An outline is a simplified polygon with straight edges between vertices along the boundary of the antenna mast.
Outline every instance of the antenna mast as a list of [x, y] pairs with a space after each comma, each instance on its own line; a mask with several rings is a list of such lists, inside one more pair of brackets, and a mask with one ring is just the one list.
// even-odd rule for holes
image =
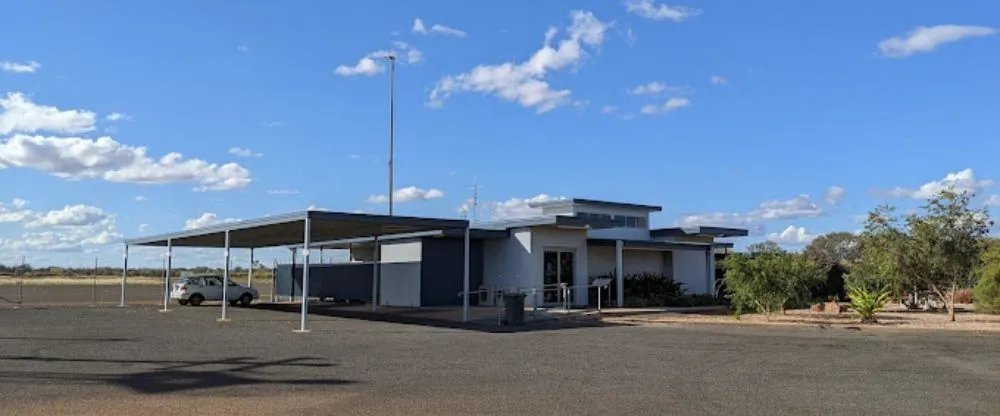
[[472, 221], [474, 224], [477, 220], [477, 211], [478, 203], [479, 187], [476, 179], [474, 177], [473, 188], [472, 186], [473, 191], [472, 212]]

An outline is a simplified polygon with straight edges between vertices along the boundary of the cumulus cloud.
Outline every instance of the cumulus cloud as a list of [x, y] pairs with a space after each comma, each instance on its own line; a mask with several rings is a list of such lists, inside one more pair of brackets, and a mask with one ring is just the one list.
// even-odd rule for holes
[[768, 239], [779, 244], [790, 245], [806, 245], [812, 242], [817, 236], [816, 234], [811, 234], [803, 227], [789, 226], [780, 233], [771, 233], [768, 237]]
[[208, 213], [206, 212], [198, 217], [185, 220], [184, 230], [191, 230], [205, 227], [218, 224], [225, 223], [236, 222], [240, 219], [228, 218], [222, 220], [218, 219], [217, 214], [213, 213]]
[[412, 33], [423, 34], [435, 34], [463, 38], [467, 35], [464, 31], [443, 25], [437, 24], [432, 25], [429, 30], [427, 28], [423, 20], [419, 18], [415, 18], [412, 28]]
[[84, 110], [61, 110], [57, 107], [41, 105], [35, 103], [22, 93], [16, 92], [9, 92], [5, 98], [0, 98], [0, 105], [3, 111], [0, 115], [0, 136], [12, 133], [34, 133], [43, 131], [74, 134], [88, 132], [94, 130], [96, 116], [93, 112]]
[[728, 84], [728, 79], [723, 76], [717, 75], [713, 75], [710, 79], [710, 81], [711, 85], [718, 86], [724, 85]]
[[392, 43], [393, 47], [389, 50], [380, 50], [372, 52], [361, 58], [354, 66], [342, 65], [338, 66], [335, 70], [335, 74], [347, 77], [363, 75], [364, 76], [372, 76], [386, 71], [385, 61], [388, 56], [396, 56], [399, 62], [410, 64], [416, 64], [423, 61], [423, 57], [422, 52], [412, 45], [401, 41], [396, 41]]
[[144, 202], [148, 200], [148, 198], [140, 195], [141, 196], [137, 196], [134, 198], [135, 202]]
[[609, 105], [606, 105], [602, 107], [601, 112], [603, 114], [612, 114], [616, 112], [617, 112], [617, 107]]
[[967, 168], [958, 172], [948, 174], [941, 180], [928, 182], [917, 188], [910, 188], [898, 187], [888, 190], [875, 190], [875, 194], [893, 197], [916, 199], [926, 199], [938, 194], [941, 191], [951, 188], [960, 193], [965, 192], [974, 193], [993, 186], [995, 181], [987, 179], [977, 179], [974, 172], [971, 168]]
[[[516, 197], [503, 201], [491, 201], [481, 202], [480, 205], [487, 214], [490, 220], [500, 220], [538, 216], [542, 214], [542, 209], [530, 207], [532, 204], [564, 199], [564, 197], [554, 197], [544, 193], [528, 198], [520, 198]], [[471, 210], [472, 206], [471, 199], [465, 201], [459, 208], [459, 212], [467, 212]]]
[[681, 108], [689, 106], [690, 102], [687, 98], [679, 97], [672, 97], [664, 103], [660, 105], [654, 105], [652, 104], [643, 106], [640, 112], [647, 115], [660, 114], [674, 111]]
[[380, 63], [368, 56], [361, 58], [354, 66], [342, 65], [338, 66], [334, 71], [337, 75], [344, 76], [353, 76], [362, 75], [371, 76], [385, 71], [385, 67]]
[[61, 209], [35, 214], [34, 219], [26, 223], [24, 228], [59, 227], [76, 227], [93, 225], [105, 220], [109, 217], [104, 211], [97, 207], [79, 204], [73, 206], [68, 205]]
[[196, 159], [184, 159], [180, 153], [170, 153], [158, 159], [150, 159], [145, 148], [124, 145], [108, 137], [101, 137], [95, 140], [75, 137], [66, 138], [20, 135], [16, 135], [4, 142], [0, 142], [0, 169], [13, 167], [37, 170], [65, 179], [75, 180], [91, 178], [100, 178], [108, 181], [144, 184], [159, 184], [189, 182], [196, 184], [195, 191], [217, 191], [239, 189], [248, 185], [251, 180], [249, 171], [235, 163], [219, 165]]
[[0, 202], [0, 223], [18, 223], [26, 220], [32, 217], [35, 214], [30, 210], [26, 209], [29, 203], [25, 200], [16, 198], [9, 203]]
[[830, 186], [825, 193], [824, 199], [828, 204], [832, 205], [836, 205], [843, 197], [846, 193], [846, 191], [843, 187], [837, 186]]
[[126, 114], [117, 112], [112, 112], [105, 117], [105, 120], [114, 122], [117, 121], [125, 121], [132, 120], [130, 116]]
[[968, 26], [948, 24], [928, 27], [920, 26], [908, 32], [904, 35], [886, 39], [877, 44], [881, 56], [888, 58], [901, 58], [911, 56], [916, 54], [930, 52], [945, 44], [953, 43], [966, 38], [991, 36], [997, 33], [997, 29], [983, 26]]
[[712, 226], [745, 228], [756, 234], [763, 232], [763, 223], [768, 221], [818, 217], [826, 213], [808, 194], [802, 194], [787, 200], [771, 200], [762, 202], [753, 210], [743, 213], [727, 213], [723, 212], [682, 215], [676, 222], [678, 226]]
[[[436, 199], [444, 197], [443, 191], [434, 188], [426, 189], [411, 186], [404, 188], [398, 189], [393, 192], [393, 203], [402, 203], [414, 201], [420, 201]], [[371, 203], [386, 203], [390, 200], [387, 195], [371, 195], [367, 201]]]
[[682, 6], [670, 6], [666, 4], [656, 4], [651, 0], [629, 0], [625, 3], [627, 12], [631, 13], [644, 18], [655, 20], [670, 20], [676, 22], [680, 22], [701, 14], [700, 10]]
[[605, 41], [605, 31], [614, 24], [599, 21], [591, 12], [577, 10], [570, 13], [572, 22], [566, 30], [568, 36], [560, 41], [557, 47], [552, 46], [553, 40], [559, 31], [555, 28], [549, 28], [545, 35], [544, 45], [527, 60], [519, 63], [510, 62], [494, 65], [480, 65], [465, 73], [447, 76], [439, 80], [431, 92], [427, 105], [431, 107], [442, 107], [444, 101], [454, 93], [471, 92], [494, 95], [506, 101], [515, 102], [523, 107], [535, 109], [537, 113], [544, 113], [558, 107], [572, 103], [570, 89], [553, 89], [546, 79], [551, 72], [578, 66], [590, 54], [585, 50], [598, 48]]
[[0, 250], [12, 252], [40, 251], [53, 252], [80, 252], [89, 246], [97, 246], [119, 241], [123, 237], [115, 230], [115, 218], [99, 208], [82, 204], [70, 205], [58, 210], [36, 212], [26, 209], [28, 202], [20, 199], [16, 199], [9, 204], [0, 203], [0, 222], [22, 223], [25, 229], [43, 229], [39, 231], [24, 232], [17, 238], [0, 238]]
[[22, 62], [4, 61], [0, 61], [0, 70], [7, 72], [23, 74], [24, 73], [34, 73], [42, 67], [38, 62], [32, 61]]

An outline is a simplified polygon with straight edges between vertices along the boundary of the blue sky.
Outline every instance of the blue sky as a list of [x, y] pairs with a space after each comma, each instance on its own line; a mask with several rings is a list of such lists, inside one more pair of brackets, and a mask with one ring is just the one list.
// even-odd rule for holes
[[[1000, 2], [966, 0], [959, 9], [932, 2], [734, 2], [634, 0], [532, 3], [531, 8], [493, 1], [459, 8], [454, 2], [246, 2], [2, 1], [0, 7], [9, 34], [0, 51], [0, 263], [10, 263], [24, 254], [32, 264], [90, 265], [95, 257], [120, 260], [120, 239], [233, 219], [245, 219], [315, 207], [340, 211], [385, 212], [387, 136], [389, 78], [379, 51], [397, 52], [395, 174], [399, 214], [457, 218], [475, 180], [481, 185], [479, 219], [531, 214], [523, 202], [531, 198], [578, 197], [663, 205], [651, 225], [712, 224], [750, 227], [755, 233], [742, 244], [773, 238], [794, 249], [819, 233], [860, 228], [856, 218], [881, 202], [915, 208], [923, 196], [946, 183], [978, 192], [977, 204], [989, 203], [1000, 168], [993, 160], [1000, 149]], [[140, 261], [159, 263], [154, 252]]]

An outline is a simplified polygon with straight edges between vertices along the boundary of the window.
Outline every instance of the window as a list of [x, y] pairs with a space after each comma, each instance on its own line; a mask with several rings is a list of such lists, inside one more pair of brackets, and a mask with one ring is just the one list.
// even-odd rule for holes
[[577, 212], [576, 217], [585, 218], [598, 220], [611, 221], [618, 227], [623, 228], [647, 228], [647, 221], [645, 217], [624, 215], [615, 215], [584, 212]]

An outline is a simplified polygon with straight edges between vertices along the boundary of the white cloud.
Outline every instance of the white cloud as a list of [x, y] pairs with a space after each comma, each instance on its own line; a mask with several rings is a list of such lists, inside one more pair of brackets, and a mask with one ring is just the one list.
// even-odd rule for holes
[[374, 58], [390, 55], [406, 58], [403, 62], [410, 64], [415, 64], [423, 61], [422, 53], [412, 45], [401, 41], [393, 42], [394, 49], [389, 51], [381, 51], [373, 52], [371, 56]]
[[335, 74], [343, 76], [353, 76], [362, 75], [371, 76], [385, 71], [385, 67], [370, 57], [363, 57], [353, 66], [340, 65], [335, 70]]
[[30, 210], [24, 209], [30, 204], [26, 200], [15, 198], [10, 204], [6, 204], [0, 201], [0, 223], [18, 223], [27, 220], [35, 214]]
[[14, 167], [27, 168], [49, 173], [60, 178], [73, 180], [89, 178], [101, 178], [108, 181], [147, 184], [159, 184], [185, 182], [195, 182], [195, 191], [219, 191], [243, 188], [251, 182], [250, 172], [239, 165], [234, 163], [219, 165], [196, 159], [183, 160], [181, 153], [169, 153], [157, 160], [149, 158], [144, 147], [133, 147], [119, 143], [108, 137], [101, 137], [95, 140], [82, 138], [62, 138], [20, 135], [16, 135], [4, 142], [0, 142], [0, 169]]
[[[42, 252], [83, 252], [85, 247], [103, 245], [120, 240], [122, 236], [115, 231], [115, 218], [97, 207], [78, 205], [67, 206], [59, 210], [35, 213], [29, 210], [12, 211], [0, 202], [0, 222], [24, 222], [25, 229], [46, 228], [42, 231], [26, 232], [16, 239], [8, 238], [0, 238], [0, 251], [11, 252], [37, 251]], [[15, 199], [10, 206], [23, 209], [28, 205], [27, 201]]]
[[[542, 210], [538, 208], [532, 208], [529, 204], [565, 199], [564, 197], [555, 197], [545, 194], [540, 194], [533, 197], [527, 198], [511, 198], [505, 201], [489, 202], [480, 203], [481, 205], [489, 215], [489, 218], [493, 220], [500, 220], [538, 216], [542, 214]], [[463, 208], [467, 210], [471, 209], [471, 200], [468, 200], [459, 208], [460, 212]]]
[[811, 234], [803, 227], [789, 226], [780, 233], [771, 233], [768, 237], [768, 239], [779, 244], [792, 245], [805, 245], [810, 243], [818, 236], [815, 234]]
[[203, 213], [202, 215], [196, 218], [185, 220], [184, 230], [191, 230], [205, 227], [217, 224], [233, 222], [239, 221], [239, 219], [229, 218], [220, 221], [215, 213]]
[[105, 117], [105, 120], [110, 121], [126, 121], [131, 120], [131, 117], [126, 114], [117, 112], [112, 112]]
[[790, 220], [794, 219], [818, 217], [826, 213], [814, 202], [808, 194], [801, 194], [788, 200], [771, 200], [760, 203], [755, 209], [745, 213], [725, 213], [721, 212], [700, 214], [692, 214], [683, 216], [676, 221], [678, 226], [712, 226], [746, 228], [752, 232], [758, 234], [763, 231], [763, 222], [774, 220]]
[[135, 202], [144, 202], [148, 201], [148, 198], [140, 195], [141, 196], [137, 196], [134, 198]]
[[637, 86], [630, 90], [629, 89], [629, 94], [634, 95], [653, 95], [665, 92], [677, 92], [690, 90], [690, 88], [686, 86], [670, 86], [664, 82], [656, 81], [646, 84]]
[[842, 198], [845, 195], [846, 191], [843, 187], [837, 186], [830, 186], [825, 193], [824, 199], [828, 204], [832, 205], [836, 205]]
[[419, 18], [415, 18], [412, 28], [412, 33], [425, 34], [438, 34], [446, 36], [453, 36], [463, 38], [467, 35], [464, 31], [443, 25], [439, 24], [435, 24], [428, 30], [423, 20]]
[[930, 27], [921, 26], [907, 32], [905, 36], [898, 36], [883, 40], [877, 45], [882, 57], [893, 58], [901, 58], [921, 53], [931, 52], [942, 45], [955, 42], [965, 38], [974, 37], [982, 37], [996, 34], [997, 30], [992, 27], [952, 25], [939, 25]]
[[9, 92], [6, 98], [0, 98], [0, 106], [4, 110], [0, 115], [0, 136], [15, 132], [26, 133], [33, 133], [41, 131], [46, 131], [62, 133], [81, 133], [94, 130], [95, 116], [94, 112], [83, 110], [61, 110], [55, 107], [36, 104], [23, 94], [18, 92]]
[[646, 105], [641, 108], [641, 113], [649, 115], [670, 112], [690, 105], [690, 101], [686, 98], [680, 97], [672, 97], [663, 104], [661, 105]]
[[362, 157], [360, 155], [356, 154], [353, 154], [349, 155], [349, 158], [353, 160], [358, 160]]
[[728, 84], [728, 80], [724, 76], [718, 75], [713, 75], [710, 79], [710, 81], [711, 85], [718, 86], [724, 85]]
[[431, 32], [448, 36], [453, 36], [463, 38], [467, 35], [464, 31], [438, 24], [436, 24], [431, 27]]
[[665, 4], [656, 5], [652, 0], [628, 0], [626, 3], [626, 11], [645, 18], [656, 20], [671, 20], [675, 22], [680, 22], [692, 17], [700, 14], [701, 10], [680, 6], [669, 6]]
[[265, 127], [278, 127], [282, 125], [282, 123], [278, 121], [267, 121], [260, 123]]
[[269, 190], [268, 189], [267, 194], [272, 195], [298, 195], [299, 191], [298, 190], [288, 189], [275, 189], [273, 190]]
[[237, 50], [240, 52], [246, 53], [250, 51], [250, 49], [248, 46], [244, 45], [241, 45], [237, 47]]
[[606, 106], [602, 107], [601, 112], [603, 114], [612, 114], [616, 112], [617, 108], [614, 106], [608, 105], [604, 105]]
[[0, 70], [7, 72], [16, 73], [35, 73], [41, 66], [38, 62], [32, 61], [24, 62], [22, 63], [10, 61], [0, 61]]
[[423, 61], [423, 54], [415, 47], [405, 42], [400, 41], [392, 42], [393, 48], [389, 50], [379, 50], [368, 54], [362, 58], [353, 66], [341, 65], [336, 68], [334, 72], [338, 75], [343, 76], [356, 76], [360, 75], [371, 76], [384, 72], [386, 69], [384, 62], [388, 56], [396, 56], [399, 62], [410, 64], [416, 64]]
[[247, 148], [234, 147], [229, 149], [229, 153], [237, 156], [244, 157], [259, 157], [264, 154], [255, 152]]
[[141, 233], [145, 233], [148, 227], [148, 224], [143, 223], [138, 225], [138, 232]]
[[415, 18], [412, 28], [412, 32], [422, 34], [426, 34], [427, 32], [424, 22], [419, 18]]
[[[414, 186], [404, 188], [393, 191], [393, 203], [400, 203], [427, 200], [442, 198], [444, 195], [443, 191], [434, 188], [428, 189], [419, 188]], [[387, 195], [371, 195], [367, 201], [371, 203], [387, 203], [389, 199]]]
[[1000, 195], [991, 195], [987, 200], [985, 203], [988, 206], [992, 207], [996, 207], [1000, 206]]
[[25, 228], [58, 227], [71, 227], [90, 226], [105, 220], [109, 217], [104, 211], [99, 208], [86, 205], [78, 204], [70, 206], [68, 205], [61, 209], [36, 214], [33, 219], [25, 224]]
[[557, 107], [571, 103], [569, 89], [553, 90], [545, 78], [551, 73], [565, 68], [579, 66], [588, 54], [586, 49], [596, 49], [604, 42], [606, 30], [613, 26], [613, 22], [607, 23], [599, 21], [592, 13], [578, 10], [569, 13], [573, 23], [566, 29], [568, 37], [560, 41], [557, 48], [552, 47], [552, 40], [559, 31], [555, 28], [549, 28], [545, 35], [543, 46], [526, 61], [518, 63], [508, 62], [496, 65], [480, 65], [465, 73], [443, 77], [431, 91], [427, 105], [431, 107], [442, 107], [444, 101], [454, 93], [473, 92], [494, 95], [506, 101], [515, 102], [526, 108], [533, 108], [538, 113], [544, 113]]
[[876, 194], [884, 195], [894, 197], [917, 199], [926, 199], [938, 194], [939, 192], [953, 187], [956, 192], [965, 192], [974, 193], [994, 185], [996, 183], [992, 180], [981, 180], [976, 178], [972, 168], [968, 168], [958, 172], [947, 174], [943, 180], [927, 182], [916, 189], [909, 188], [897, 187], [887, 191], [882, 191], [876, 190]]

